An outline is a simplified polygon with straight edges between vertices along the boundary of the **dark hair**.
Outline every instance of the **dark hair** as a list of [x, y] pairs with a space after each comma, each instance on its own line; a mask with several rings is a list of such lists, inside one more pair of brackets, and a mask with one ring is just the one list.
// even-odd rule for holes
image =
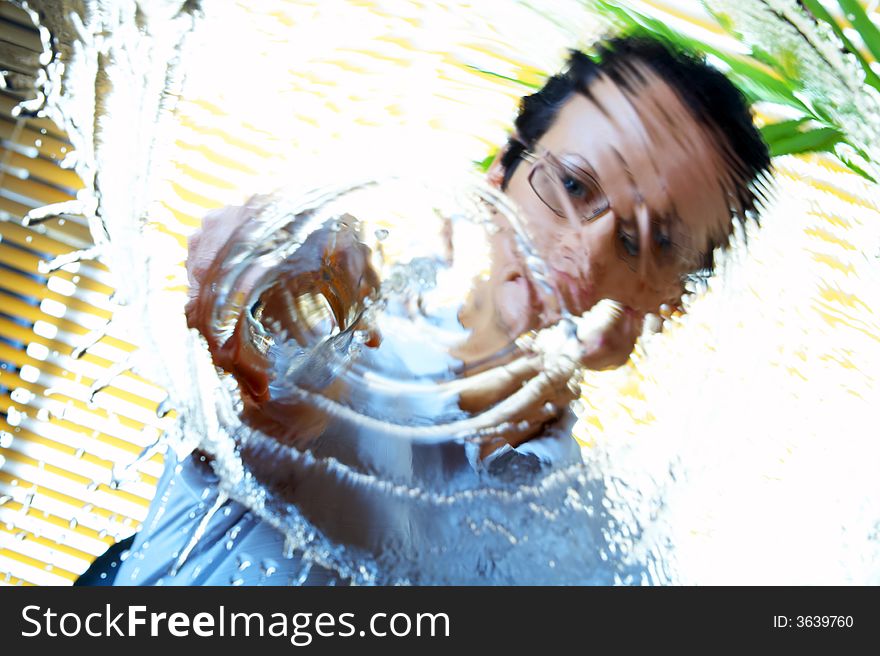
[[[649, 67], [677, 93], [697, 121], [714, 128], [721, 137], [719, 147], [737, 184], [731, 203], [731, 216], [742, 222], [749, 216], [758, 221], [757, 210], [766, 199], [765, 183], [770, 169], [770, 158], [767, 146], [753, 122], [752, 113], [742, 93], [718, 70], [705, 63], [703, 58], [656, 39], [639, 35], [618, 37], [599, 43], [594, 59], [579, 51], [572, 50], [565, 69], [559, 74], [552, 76], [540, 90], [522, 98], [519, 113], [515, 121], [516, 134], [510, 138], [501, 159], [503, 174], [502, 189], [506, 187], [524, 151], [533, 147], [551, 126], [563, 103], [576, 91], [590, 97], [590, 85], [602, 72], [624, 89], [632, 89], [633, 64], [638, 61]], [[713, 264], [711, 248], [702, 267], [712, 270]]]

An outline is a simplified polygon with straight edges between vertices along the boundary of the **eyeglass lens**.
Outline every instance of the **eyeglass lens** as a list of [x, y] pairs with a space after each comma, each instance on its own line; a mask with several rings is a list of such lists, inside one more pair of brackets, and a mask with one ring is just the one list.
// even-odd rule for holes
[[585, 173], [579, 172], [568, 166], [546, 162], [539, 162], [534, 168], [529, 178], [532, 188], [541, 200], [558, 216], [565, 216], [565, 210], [559, 196], [559, 188], [565, 192], [576, 214], [584, 221], [590, 221], [606, 211], [610, 207], [607, 198], [595, 179]]

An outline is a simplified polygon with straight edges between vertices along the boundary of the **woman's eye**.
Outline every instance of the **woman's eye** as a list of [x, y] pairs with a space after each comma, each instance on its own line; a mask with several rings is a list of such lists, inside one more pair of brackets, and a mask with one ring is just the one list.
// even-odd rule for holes
[[658, 232], [656, 232], [654, 236], [654, 240], [656, 244], [660, 250], [668, 250], [672, 246], [672, 242], [669, 235]]
[[639, 251], [639, 245], [637, 239], [629, 234], [622, 230], [618, 230], [618, 237], [625, 250], [628, 255], [634, 257], [638, 255]]
[[567, 193], [574, 198], [581, 199], [585, 197], [586, 193], [586, 187], [583, 182], [569, 175], [562, 176], [563, 185]]

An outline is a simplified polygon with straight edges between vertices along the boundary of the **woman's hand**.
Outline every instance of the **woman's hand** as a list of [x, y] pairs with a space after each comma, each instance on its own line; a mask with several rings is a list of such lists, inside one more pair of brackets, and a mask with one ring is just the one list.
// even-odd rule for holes
[[[256, 219], [272, 198], [264, 196], [255, 196], [243, 206], [222, 208], [207, 215], [200, 230], [189, 239], [187, 270], [190, 286], [188, 302], [185, 309], [188, 325], [205, 336], [214, 364], [235, 376], [246, 400], [260, 404], [268, 401], [269, 365], [265, 351], [253, 346], [249, 323], [254, 320], [249, 314], [250, 295], [255, 285], [269, 275], [274, 279], [261, 296], [261, 320], [292, 336], [296, 334], [298, 313], [293, 305], [298, 295], [307, 294], [323, 296], [332, 310], [336, 325], [343, 329], [356, 317], [356, 308], [379, 287], [378, 276], [371, 266], [369, 248], [360, 241], [354, 222], [343, 216], [334, 226], [326, 225], [311, 232], [292, 256], [270, 270], [258, 265], [249, 268], [236, 282], [235, 296], [243, 303], [232, 333], [218, 336], [214, 322], [220, 282], [226, 274], [225, 261], [231, 249], [250, 238], [248, 222]], [[379, 335], [365, 327], [370, 334], [366, 344], [373, 347], [379, 343]]]

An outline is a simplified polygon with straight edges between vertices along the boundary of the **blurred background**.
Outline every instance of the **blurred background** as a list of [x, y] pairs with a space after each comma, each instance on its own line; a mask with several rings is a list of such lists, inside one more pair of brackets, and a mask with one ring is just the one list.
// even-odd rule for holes
[[395, 0], [288, 2], [68, 0], [61, 2], [0, 2], [0, 378], [0, 584], [70, 585], [106, 547], [138, 530], [162, 470], [163, 437], [177, 430], [178, 418], [166, 392], [192, 383], [182, 379], [170, 324], [179, 325], [186, 294], [186, 241], [209, 209], [242, 202], [253, 194], [411, 167], [434, 172], [483, 167], [506, 138], [519, 100], [559, 68], [569, 47], [588, 48], [600, 35], [619, 30], [643, 30], [704, 51], [750, 98], [775, 158], [778, 188], [758, 230], [754, 225], [664, 332], [642, 340], [627, 367], [585, 376], [577, 433], [588, 468], [607, 482], [609, 510], [621, 524], [641, 528], [614, 538], [631, 550], [662, 549], [668, 566], [653, 582], [739, 584], [880, 583], [880, 494], [875, 473], [880, 450], [874, 427], [880, 354], [880, 216], [877, 191], [880, 49], [876, 0], [700, 0], [422, 2]]

